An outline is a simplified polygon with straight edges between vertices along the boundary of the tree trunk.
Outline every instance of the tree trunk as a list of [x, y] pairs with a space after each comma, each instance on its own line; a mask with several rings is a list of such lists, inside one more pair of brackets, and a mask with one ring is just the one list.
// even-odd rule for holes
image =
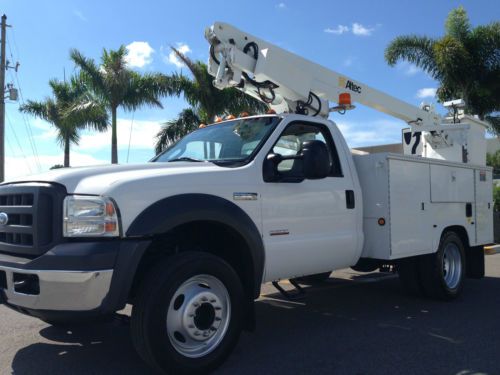
[[65, 137], [64, 144], [64, 167], [70, 167], [70, 141], [68, 137]]
[[111, 162], [112, 164], [116, 164], [118, 163], [117, 144], [117, 107], [112, 107], [111, 111], [112, 119], [112, 137]]

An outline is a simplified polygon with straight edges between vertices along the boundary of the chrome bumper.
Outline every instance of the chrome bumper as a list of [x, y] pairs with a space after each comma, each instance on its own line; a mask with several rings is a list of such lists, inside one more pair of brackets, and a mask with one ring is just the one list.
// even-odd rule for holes
[[[88, 311], [96, 309], [101, 306], [110, 289], [111, 281], [113, 274], [113, 270], [88, 271], [77, 271], [43, 270], [43, 271], [19, 269], [0, 266], [0, 273], [5, 271], [6, 281], [4, 288], [0, 288], [0, 294], [3, 290], [5, 302], [8, 304], [28, 309], [39, 310], [66, 311]], [[23, 275], [33, 275], [38, 278], [39, 294], [31, 293], [20, 293], [16, 287], [14, 280], [14, 274]]]

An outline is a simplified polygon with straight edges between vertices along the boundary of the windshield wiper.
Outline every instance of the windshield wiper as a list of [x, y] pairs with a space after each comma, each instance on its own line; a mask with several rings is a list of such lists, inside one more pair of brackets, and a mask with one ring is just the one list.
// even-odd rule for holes
[[194, 162], [206, 162], [206, 160], [202, 160], [189, 157], [182, 157], [178, 158], [175, 158], [168, 161], [169, 162], [185, 161]]

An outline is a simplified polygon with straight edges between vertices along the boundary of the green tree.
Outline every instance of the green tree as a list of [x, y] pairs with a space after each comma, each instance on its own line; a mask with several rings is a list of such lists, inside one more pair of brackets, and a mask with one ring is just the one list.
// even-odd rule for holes
[[494, 207], [494, 211], [500, 211], [500, 186], [493, 185], [493, 193]]
[[123, 45], [117, 50], [103, 50], [100, 65], [96, 64], [94, 60], [86, 57], [76, 49], [71, 50], [70, 54], [71, 58], [80, 69], [83, 78], [95, 94], [106, 106], [111, 115], [112, 138], [111, 143], [111, 163], [118, 163], [117, 144], [117, 111], [119, 107], [127, 111], [133, 111], [144, 105], [154, 107], [163, 108], [160, 101], [161, 97], [173, 93], [167, 76], [159, 73], [151, 73], [141, 74], [130, 69], [126, 63], [127, 50]]
[[465, 100], [467, 113], [474, 114], [491, 123], [495, 132], [500, 134], [500, 117], [498, 113], [500, 109], [500, 22], [494, 22], [472, 28], [467, 14], [463, 6], [450, 11], [445, 24], [445, 35], [437, 39], [424, 36], [409, 35], [397, 37], [388, 46], [385, 51], [385, 58], [389, 65], [393, 66], [400, 60], [405, 60], [416, 65], [425, 71], [440, 83], [437, 93], [440, 102], [460, 98]]
[[52, 90], [52, 97], [49, 97], [42, 101], [36, 101], [28, 100], [24, 105], [20, 106], [20, 111], [24, 112], [47, 121], [55, 127], [57, 131], [57, 141], [64, 149], [64, 167], [70, 167], [70, 148], [71, 144], [78, 144], [80, 138], [79, 131], [83, 129], [91, 129], [99, 131], [104, 131], [107, 127], [108, 116], [105, 107], [95, 98], [90, 94], [84, 82], [75, 77], [68, 82], [63, 82], [53, 79], [48, 82]]
[[486, 164], [489, 166], [493, 167], [493, 174], [495, 175], [499, 175], [500, 173], [500, 150], [497, 150], [494, 154], [488, 153], [487, 152], [486, 157]]
[[170, 78], [171, 87], [175, 95], [182, 95], [191, 107], [182, 111], [177, 118], [163, 124], [162, 128], [157, 135], [155, 151], [160, 152], [186, 134], [198, 128], [199, 123], [212, 123], [216, 116], [231, 114], [237, 115], [242, 112], [257, 113], [264, 113], [267, 109], [266, 105], [234, 88], [220, 90], [213, 86], [213, 78], [208, 72], [206, 64], [199, 61], [193, 61], [176, 49], [172, 47], [173, 52], [187, 67], [192, 77], [188, 77], [182, 74], [175, 73]]

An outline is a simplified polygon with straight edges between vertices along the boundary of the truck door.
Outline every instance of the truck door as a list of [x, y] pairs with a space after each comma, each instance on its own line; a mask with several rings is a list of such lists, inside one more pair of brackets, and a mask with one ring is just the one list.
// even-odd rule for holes
[[350, 265], [357, 242], [355, 201], [353, 183], [348, 166], [341, 162], [335, 143], [327, 126], [323, 124], [295, 121], [287, 125], [274, 145], [268, 152], [283, 155], [297, 155], [300, 151], [302, 142], [309, 140], [319, 140], [325, 142], [330, 153], [331, 171], [329, 177], [317, 180], [305, 180], [302, 176], [302, 163], [300, 159], [282, 161], [278, 166], [280, 182], [265, 182], [262, 191], [263, 236], [266, 249], [266, 281], [273, 280], [323, 272]]

